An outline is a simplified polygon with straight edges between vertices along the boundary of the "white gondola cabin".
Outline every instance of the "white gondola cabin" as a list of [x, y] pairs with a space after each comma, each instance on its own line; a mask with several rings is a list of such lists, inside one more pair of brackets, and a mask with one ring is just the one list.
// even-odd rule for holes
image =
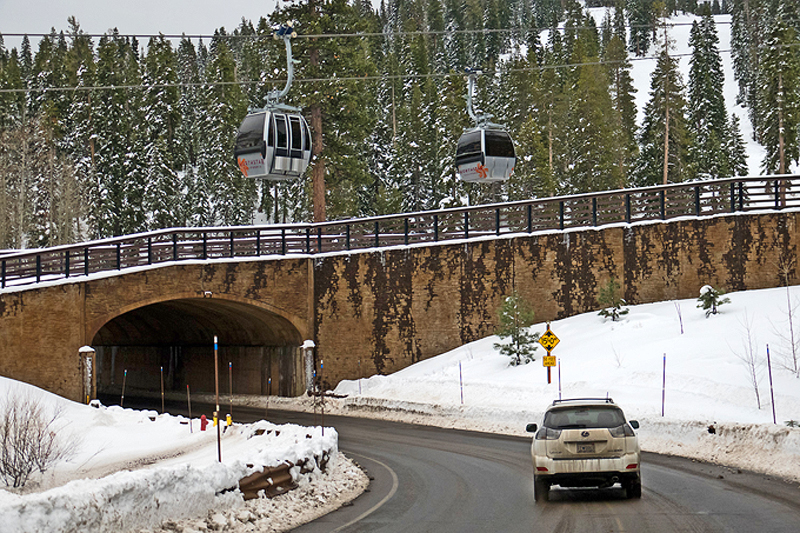
[[239, 128], [234, 149], [240, 170], [246, 177], [278, 181], [300, 178], [307, 169], [311, 156], [311, 134], [305, 118], [300, 113], [280, 112], [266, 110], [248, 114]]
[[458, 141], [455, 162], [460, 180], [467, 182], [487, 183], [507, 180], [513, 172], [516, 161], [513, 141], [508, 133], [501, 128], [487, 127], [477, 127], [464, 132]]

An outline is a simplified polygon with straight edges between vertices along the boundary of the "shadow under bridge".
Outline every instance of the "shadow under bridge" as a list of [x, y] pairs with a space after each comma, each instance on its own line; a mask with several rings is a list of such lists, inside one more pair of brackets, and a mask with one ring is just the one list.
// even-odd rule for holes
[[162, 373], [165, 391], [186, 392], [187, 383], [193, 393], [213, 393], [215, 389], [214, 356], [214, 336], [218, 337], [219, 384], [221, 396], [229, 394], [232, 381], [233, 394], [247, 394], [293, 396], [301, 394], [304, 389], [301, 359], [301, 334], [289, 320], [264, 308], [242, 302], [212, 298], [189, 298], [165, 301], [133, 309], [112, 319], [99, 329], [92, 342], [97, 354], [97, 387], [100, 394], [120, 394], [125, 380], [125, 394], [160, 393]]

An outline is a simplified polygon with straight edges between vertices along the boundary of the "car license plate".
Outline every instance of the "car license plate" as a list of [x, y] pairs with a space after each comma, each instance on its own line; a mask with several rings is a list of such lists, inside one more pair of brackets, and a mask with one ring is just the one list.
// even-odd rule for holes
[[589, 443], [587, 444], [578, 444], [577, 447], [577, 453], [594, 453], [595, 449], [594, 443]]

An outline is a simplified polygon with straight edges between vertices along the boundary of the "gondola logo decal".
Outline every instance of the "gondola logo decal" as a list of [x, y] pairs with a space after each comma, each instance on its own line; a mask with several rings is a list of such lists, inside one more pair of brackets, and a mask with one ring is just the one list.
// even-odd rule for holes
[[241, 171], [244, 175], [246, 177], [248, 177], [249, 167], [247, 163], [245, 158], [239, 158], [238, 161], [239, 167]]
[[485, 179], [487, 176], [488, 172], [488, 168], [482, 164], [479, 163], [476, 168], [476, 170], [481, 178]]

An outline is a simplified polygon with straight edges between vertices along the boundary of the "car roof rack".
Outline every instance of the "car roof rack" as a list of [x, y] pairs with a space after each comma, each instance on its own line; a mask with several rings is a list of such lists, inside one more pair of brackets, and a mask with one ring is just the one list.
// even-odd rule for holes
[[603, 398], [597, 398], [588, 397], [584, 398], [573, 398], [554, 400], [552, 404], [554, 406], [561, 403], [570, 402], [590, 401], [597, 402], [603, 402], [611, 404], [615, 403], [612, 398], [607, 397]]

